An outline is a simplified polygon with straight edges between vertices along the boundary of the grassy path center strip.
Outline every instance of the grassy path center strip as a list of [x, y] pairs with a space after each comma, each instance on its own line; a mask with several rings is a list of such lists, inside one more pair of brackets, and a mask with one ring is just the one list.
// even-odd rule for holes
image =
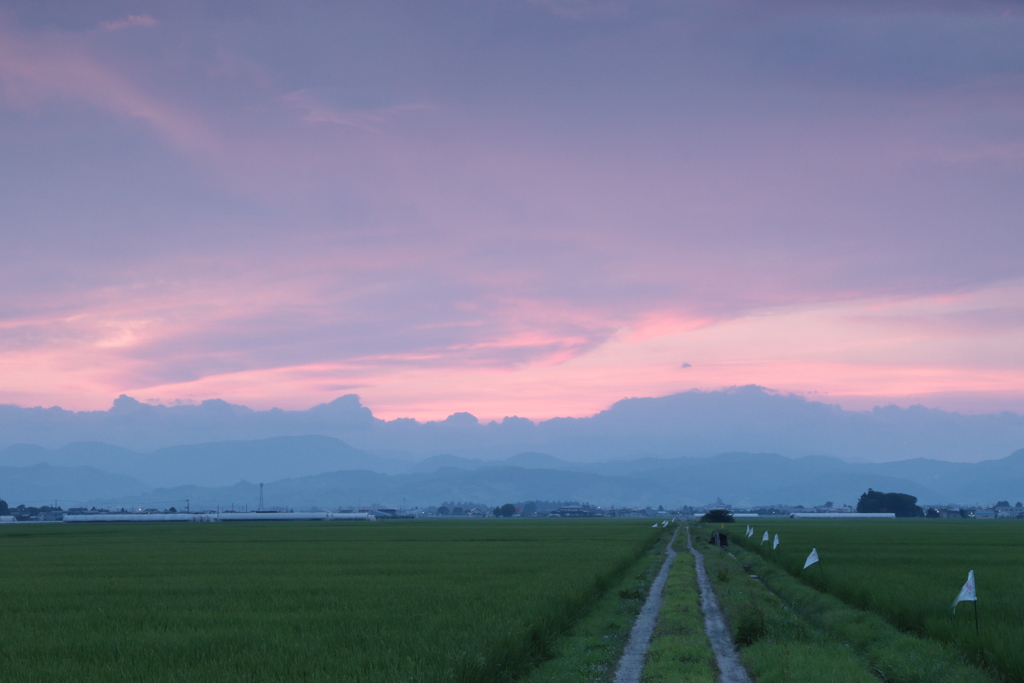
[[701, 598], [701, 605], [705, 618], [705, 630], [713, 650], [718, 668], [721, 673], [720, 683], [752, 683], [750, 678], [741, 662], [733, 641], [732, 635], [716, 599], [714, 590], [706, 572], [703, 555], [693, 548], [689, 527], [686, 528], [687, 548], [694, 558], [698, 584]]
[[684, 553], [672, 565], [664, 591], [662, 604], [653, 639], [647, 654], [641, 679], [642, 683], [715, 683], [718, 674], [711, 646], [705, 632], [694, 559]]

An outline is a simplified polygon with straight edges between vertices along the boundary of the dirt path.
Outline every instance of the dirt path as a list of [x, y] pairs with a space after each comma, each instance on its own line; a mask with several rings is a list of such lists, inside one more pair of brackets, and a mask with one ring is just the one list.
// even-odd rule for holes
[[688, 527], [686, 528], [687, 548], [694, 557], [701, 598], [701, 607], [705, 617], [705, 631], [711, 643], [720, 673], [719, 683], [753, 683], [751, 679], [740, 661], [728, 627], [719, 606], [705, 568], [703, 555], [693, 548]]
[[614, 679], [615, 683], [639, 683], [645, 657], [651, 641], [653, 632], [661, 606], [664, 587], [672, 564], [677, 554], [673, 547], [673, 543], [678, 533], [678, 528], [666, 547], [667, 557], [651, 587], [649, 595], [635, 622], [630, 638], [624, 650]]

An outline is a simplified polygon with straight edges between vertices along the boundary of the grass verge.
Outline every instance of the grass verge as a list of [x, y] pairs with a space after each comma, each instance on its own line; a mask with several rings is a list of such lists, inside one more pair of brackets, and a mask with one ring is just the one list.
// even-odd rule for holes
[[613, 680], [619, 659], [628, 640], [635, 620], [643, 606], [652, 583], [665, 559], [664, 548], [671, 533], [666, 533], [631, 567], [623, 573], [621, 577], [580, 621], [567, 634], [550, 644], [552, 657], [518, 680], [518, 683], [605, 683]]
[[[916, 519], [862, 520], [765, 518], [758, 521], [758, 534], [745, 538], [741, 522], [726, 526], [737, 544], [766, 559], [806, 585], [836, 597], [851, 606], [878, 614], [901, 632], [915, 634], [958, 648], [968, 660], [983, 669], [997, 671], [1008, 681], [1024, 681], [1024, 595], [1020, 567], [1024, 565], [1024, 526], [1016, 520], [987, 521], [956, 519], [936, 520]], [[971, 569], [976, 575], [979, 601], [973, 605], [961, 605], [954, 615], [949, 608]], [[804, 562], [813, 547], [824, 563], [803, 572]], [[781, 536], [781, 546], [760, 542], [765, 529]], [[975, 629], [974, 606], [979, 611], [980, 633]]]
[[[935, 641], [901, 632], [878, 615], [852, 607], [834, 597], [810, 588], [788, 574], [785, 570], [742, 548], [731, 547], [732, 556], [717, 548], [703, 546], [708, 572], [730, 624], [745, 664], [760, 683], [797, 680], [808, 682], [846, 682], [880, 680], [890, 683], [992, 683], [997, 677], [968, 664], [960, 653]], [[755, 574], [760, 581], [749, 578], [748, 574]]]
[[645, 683], [714, 683], [717, 677], [717, 669], [710, 643], [704, 631], [704, 619], [700, 607], [700, 599], [693, 557], [686, 548], [685, 530], [681, 529], [674, 546], [678, 553], [670, 572], [665, 588], [661, 610], [650, 648], [647, 655], [641, 680]]

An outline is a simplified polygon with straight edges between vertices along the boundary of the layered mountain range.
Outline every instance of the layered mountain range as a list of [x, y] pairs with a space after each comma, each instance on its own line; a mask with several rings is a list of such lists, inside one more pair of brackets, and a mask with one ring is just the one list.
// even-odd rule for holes
[[181, 506], [187, 499], [194, 508], [256, 506], [262, 482], [267, 506], [318, 507], [330, 508], [362, 504], [424, 506], [452, 500], [473, 500], [497, 504], [525, 500], [578, 500], [606, 506], [701, 505], [719, 498], [735, 505], [854, 503], [867, 488], [908, 493], [929, 504], [990, 504], [999, 499], [1024, 500], [1024, 449], [1003, 458], [973, 463], [957, 463], [921, 458], [885, 463], [850, 463], [831, 456], [784, 457], [779, 454], [735, 452], [706, 457], [634, 458], [585, 463], [568, 461], [542, 452], [523, 452], [504, 460], [487, 460], [442, 454], [411, 462], [357, 449], [331, 436], [302, 436], [175, 446], [144, 453], [97, 442], [79, 442], [55, 449], [18, 444], [0, 450], [0, 496], [10, 503], [147, 507]]
[[445, 500], [504, 502], [534, 499], [580, 500], [606, 506], [705, 504], [719, 497], [735, 505], [853, 503], [868, 488], [909, 493], [928, 503], [991, 503], [998, 499], [1024, 500], [1024, 419], [1016, 414], [965, 415], [920, 407], [882, 407], [858, 412], [753, 386], [720, 391], [692, 391], [665, 397], [625, 399], [590, 417], [533, 421], [517, 417], [483, 423], [469, 413], [456, 413], [441, 421], [376, 418], [353, 394], [303, 411], [256, 410], [215, 400], [196, 405], [149, 405], [121, 395], [107, 411], [76, 412], [55, 408], [0, 407], [0, 497], [17, 504], [176, 506], [187, 500], [200, 507], [257, 504], [262, 482], [267, 505], [334, 507], [362, 503], [429, 505]]

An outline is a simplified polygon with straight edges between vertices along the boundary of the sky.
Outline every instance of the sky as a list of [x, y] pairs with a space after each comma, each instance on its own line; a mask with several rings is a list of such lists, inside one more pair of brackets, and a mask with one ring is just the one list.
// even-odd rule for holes
[[118, 394], [169, 404], [219, 398], [256, 407], [304, 408], [353, 392], [379, 417], [434, 419], [462, 410], [485, 418], [587, 416], [622, 398], [754, 384], [856, 409], [916, 403], [965, 412], [1024, 411], [1024, 5], [1016, 1], [930, 2], [526, 0], [447, 2], [30, 2], [0, 2], [0, 403], [105, 410]]

